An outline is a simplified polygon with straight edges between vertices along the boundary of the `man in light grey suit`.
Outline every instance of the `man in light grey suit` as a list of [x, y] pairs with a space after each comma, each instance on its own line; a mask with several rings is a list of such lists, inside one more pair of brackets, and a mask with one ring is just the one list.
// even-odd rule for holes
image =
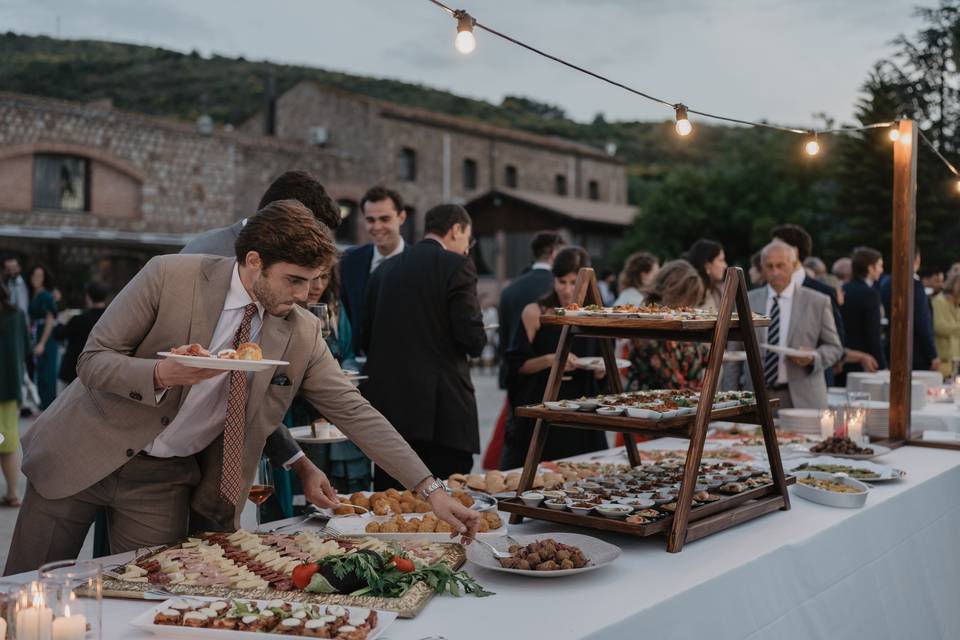
[[[798, 264], [797, 249], [779, 240], [775, 240], [762, 249], [761, 257], [763, 273], [767, 286], [749, 291], [748, 296], [751, 308], [755, 312], [767, 315], [771, 318], [771, 326], [757, 329], [759, 342], [802, 351], [809, 355], [789, 355], [761, 347], [765, 378], [770, 398], [780, 398], [780, 408], [825, 408], [827, 404], [827, 391], [823, 371], [843, 358], [843, 349], [836, 329], [829, 297], [809, 288], [798, 286], [790, 279]], [[740, 388], [752, 388], [751, 380], [743, 363], [735, 363], [725, 371], [725, 376], [739, 382]]]
[[[327, 193], [323, 185], [306, 171], [286, 171], [275, 179], [264, 193], [258, 206], [258, 210], [275, 201], [291, 199], [299, 201], [311, 211], [316, 219], [334, 231], [342, 221], [338, 205]], [[296, 472], [308, 501], [316, 504], [321, 498], [321, 479], [323, 475], [313, 462], [305, 456], [287, 428], [281, 426], [267, 438], [264, 451], [274, 467], [284, 466]], [[232, 225], [207, 231], [194, 238], [181, 250], [180, 254], [206, 254], [229, 257], [234, 256], [236, 242], [248, 219], [244, 218]]]

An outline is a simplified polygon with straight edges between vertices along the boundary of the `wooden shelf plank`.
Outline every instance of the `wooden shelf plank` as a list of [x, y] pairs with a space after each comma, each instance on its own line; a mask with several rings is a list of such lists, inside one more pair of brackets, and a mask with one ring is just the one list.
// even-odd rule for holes
[[789, 507], [783, 496], [777, 494], [744, 503], [732, 509], [723, 511], [708, 517], [691, 521], [686, 530], [685, 542], [691, 542], [712, 534], [743, 523], [774, 511], [785, 510]]
[[[553, 313], [548, 313], [541, 316], [541, 323], [552, 325], [566, 325], [579, 328], [595, 328], [605, 330], [615, 330], [621, 333], [625, 330], [631, 333], [639, 331], [655, 331], [712, 332], [716, 327], [718, 321], [711, 319], [698, 319], [694, 320], [680, 319], [623, 318], [578, 316], [574, 317], [557, 315]], [[753, 319], [753, 327], [759, 327], [769, 326], [770, 319]], [[739, 320], [730, 320], [730, 329], [739, 330]]]

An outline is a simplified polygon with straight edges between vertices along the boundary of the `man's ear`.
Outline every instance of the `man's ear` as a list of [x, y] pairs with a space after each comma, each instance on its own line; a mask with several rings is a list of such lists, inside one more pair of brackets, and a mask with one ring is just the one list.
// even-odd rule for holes
[[244, 266], [257, 270], [262, 270], [263, 265], [261, 257], [257, 251], [253, 250], [247, 252], [244, 258]]

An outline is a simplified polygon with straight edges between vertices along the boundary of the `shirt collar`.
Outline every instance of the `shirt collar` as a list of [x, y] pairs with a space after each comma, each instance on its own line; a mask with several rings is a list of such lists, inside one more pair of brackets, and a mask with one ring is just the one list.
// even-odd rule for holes
[[393, 257], [402, 253], [405, 247], [405, 241], [401, 235], [397, 247], [389, 255], [385, 255], [381, 254], [379, 249], [375, 244], [374, 247], [375, 254], [374, 257], [374, 261], [384, 260], [388, 258]]
[[768, 295], [768, 301], [773, 298], [778, 297], [781, 299], [792, 299], [796, 286], [796, 284], [792, 279], [789, 285], [779, 294], [769, 285], [767, 285]]
[[[231, 280], [230, 288], [227, 294], [224, 305], [224, 310], [231, 310], [245, 307], [249, 304], [254, 301], [244, 287], [239, 274], [239, 264], [235, 263]], [[261, 303], [255, 302], [259, 318], [263, 319], [264, 309]]]
[[791, 274], [791, 282], [797, 286], [802, 286], [803, 283], [807, 276], [806, 271], [801, 265]]
[[531, 266], [531, 270], [537, 270], [537, 269], [550, 271], [552, 268], [550, 264], [546, 262], [540, 261], [542, 262], [536, 262]]

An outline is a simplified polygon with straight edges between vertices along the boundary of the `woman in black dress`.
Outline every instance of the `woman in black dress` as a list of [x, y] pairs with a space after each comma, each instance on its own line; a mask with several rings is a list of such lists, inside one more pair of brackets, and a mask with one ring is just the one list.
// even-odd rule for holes
[[[561, 327], [554, 325], [541, 325], [540, 316], [558, 307], [564, 307], [574, 301], [575, 286], [579, 269], [590, 266], [590, 258], [584, 250], [578, 247], [569, 247], [558, 253], [553, 264], [554, 286], [552, 291], [538, 301], [525, 306], [521, 318], [522, 326], [515, 331], [513, 342], [506, 354], [508, 369], [508, 398], [511, 408], [511, 416], [507, 427], [500, 469], [509, 469], [522, 466], [532, 437], [535, 420], [514, 416], [512, 410], [518, 406], [541, 403], [559, 342]], [[563, 427], [550, 428], [542, 456], [542, 460], [552, 460], [604, 449], [608, 446], [604, 432]], [[604, 373], [577, 368], [578, 356], [571, 352], [565, 367], [564, 380], [560, 386], [559, 399], [570, 399], [595, 395], [599, 392], [599, 380]], [[574, 344], [574, 350], [581, 356], [592, 356], [598, 353], [598, 346], [593, 339], [578, 339]]]

